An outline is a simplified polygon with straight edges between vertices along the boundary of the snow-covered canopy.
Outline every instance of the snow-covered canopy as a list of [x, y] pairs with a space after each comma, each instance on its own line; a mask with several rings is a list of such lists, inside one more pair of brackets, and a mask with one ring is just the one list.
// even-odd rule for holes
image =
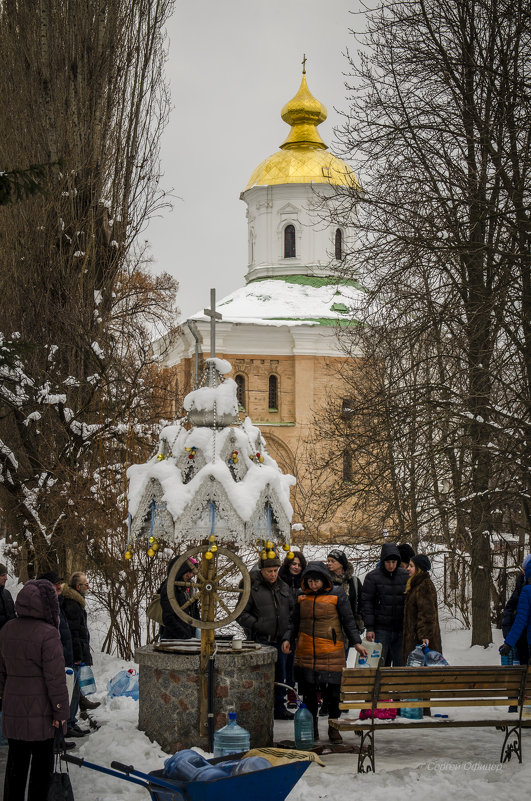
[[[162, 429], [159, 440], [159, 451], [147, 463], [131, 466], [128, 471], [129, 487], [128, 499], [132, 536], [157, 531], [159, 535], [174, 541], [194, 543], [214, 532], [218, 540], [243, 544], [253, 541], [258, 537], [289, 540], [292, 511], [288, 489], [296, 482], [293, 476], [283, 474], [275, 461], [268, 453], [260, 431], [247, 417], [242, 424], [219, 427], [212, 425], [197, 425], [190, 428], [186, 417]], [[202, 387], [185, 396], [184, 409], [209, 413], [215, 405], [219, 414], [237, 415], [236, 384], [231, 378], [213, 387]], [[226, 373], [227, 363], [216, 359], [216, 371]]]

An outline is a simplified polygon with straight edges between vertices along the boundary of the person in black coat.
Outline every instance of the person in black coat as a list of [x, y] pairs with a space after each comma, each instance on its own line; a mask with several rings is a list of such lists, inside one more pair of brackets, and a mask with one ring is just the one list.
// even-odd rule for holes
[[[179, 557], [175, 556], [168, 564], [167, 577], [158, 590], [161, 602], [163, 622], [159, 632], [161, 639], [190, 639], [195, 637], [195, 626], [187, 623], [177, 616], [168, 597], [167, 587], [168, 577], [173, 566]], [[174, 581], [184, 581], [188, 582], [193, 580], [194, 574], [191, 563], [188, 559], [180, 569]], [[191, 589], [175, 586], [175, 598], [180, 607], [189, 600]], [[200, 615], [198, 603], [194, 601], [185, 610], [190, 616], [199, 619]]]
[[7, 567], [0, 563], [0, 629], [10, 620], [16, 617], [13, 599], [9, 591], [5, 587], [8, 575]]
[[[247, 636], [260, 643], [271, 645], [277, 649], [277, 660], [275, 666], [275, 682], [286, 683], [285, 668], [286, 656], [281, 647], [284, 640], [289, 639], [290, 622], [294, 604], [292, 590], [278, 577], [280, 562], [277, 556], [260, 560], [258, 574], [251, 574], [251, 590], [249, 600], [237, 621], [243, 628]], [[274, 694], [274, 719], [292, 719], [293, 715], [286, 709], [284, 703], [285, 689], [275, 685]]]
[[[301, 586], [302, 575], [307, 566], [307, 561], [301, 551], [294, 551], [293, 559], [290, 559], [286, 556], [278, 572], [279, 579], [285, 582], [292, 592], [295, 604], [296, 602], [296, 597]], [[294, 650], [285, 656], [285, 683], [292, 687], [293, 691], [288, 691], [287, 700], [287, 705], [288, 709], [296, 707], [297, 696], [294, 689], [296, 685], [294, 671]]]
[[398, 666], [402, 665], [402, 636], [405, 589], [409, 573], [400, 567], [401, 556], [396, 543], [385, 543], [381, 550], [380, 562], [377, 568], [368, 573], [362, 586], [362, 613], [366, 628], [366, 639], [371, 642], [381, 642], [383, 662]]
[[59, 607], [59, 630], [63, 651], [65, 663], [65, 667], [73, 667], [74, 663], [72, 637], [68, 623], [64, 611], [64, 599], [62, 595], [62, 585], [64, 580], [54, 571], [50, 571], [37, 576], [37, 580], [49, 580], [54, 586], [58, 595]]
[[74, 688], [71, 700], [67, 733], [68, 737], [82, 737], [88, 734], [88, 730], [84, 730], [78, 726], [76, 717], [80, 698], [79, 671], [82, 663], [90, 667], [93, 663], [90, 646], [90, 635], [88, 627], [85, 595], [89, 593], [89, 584], [85, 574], [80, 571], [73, 573], [68, 584], [62, 586], [63, 609], [72, 637], [74, 680]]
[[362, 586], [360, 580], [354, 576], [354, 567], [348, 560], [346, 554], [338, 549], [334, 549], [327, 555], [327, 566], [332, 578], [334, 585], [341, 587], [349, 599], [354, 617], [359, 631], [363, 632], [365, 627], [361, 611], [361, 600]]

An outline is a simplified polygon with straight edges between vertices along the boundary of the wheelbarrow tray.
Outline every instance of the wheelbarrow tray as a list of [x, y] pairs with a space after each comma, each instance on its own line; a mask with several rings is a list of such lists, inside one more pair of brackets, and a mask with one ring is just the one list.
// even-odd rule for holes
[[167, 783], [175, 785], [175, 792], [148, 782], [152, 801], [232, 801], [236, 799], [258, 801], [284, 801], [311, 763], [307, 761], [295, 761], [266, 769], [209, 781], [182, 782], [164, 777], [161, 770], [150, 772], [149, 775], [155, 779], [163, 779]]

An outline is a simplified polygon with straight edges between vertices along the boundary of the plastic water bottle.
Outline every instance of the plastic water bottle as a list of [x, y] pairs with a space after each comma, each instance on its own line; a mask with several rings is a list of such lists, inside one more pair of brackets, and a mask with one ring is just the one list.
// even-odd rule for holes
[[67, 687], [69, 698], [71, 701], [74, 685], [74, 670], [70, 667], [65, 667], [65, 675]]
[[236, 762], [229, 775], [234, 776], [252, 772], [264, 770], [272, 767], [271, 763], [264, 757], [254, 756], [252, 757], [244, 758]]
[[164, 761], [163, 775], [166, 777], [183, 781], [209, 781], [227, 777], [227, 773], [220, 767], [210, 764], [202, 755], [191, 749], [186, 749], [177, 752], [172, 756]]
[[228, 716], [229, 720], [227, 725], [218, 730], [214, 734], [214, 755], [215, 757], [248, 751], [250, 748], [250, 735], [248, 731], [237, 724], [236, 716], [236, 712], [229, 712]]
[[309, 750], [313, 748], [314, 743], [313, 717], [305, 704], [301, 702], [294, 716], [295, 738], [295, 748], [301, 750]]
[[78, 677], [78, 681], [82, 694], [86, 696], [96, 692], [96, 686], [93, 674], [92, 669], [83, 662], [82, 662], [79, 669]]
[[421, 645], [417, 645], [414, 650], [409, 653], [407, 660], [407, 666], [419, 667], [424, 665], [424, 660], [425, 656], [423, 646]]

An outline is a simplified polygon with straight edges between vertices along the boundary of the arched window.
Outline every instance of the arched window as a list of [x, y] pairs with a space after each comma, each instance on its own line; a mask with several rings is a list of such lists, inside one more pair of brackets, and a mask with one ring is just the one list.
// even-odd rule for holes
[[285, 227], [284, 232], [284, 258], [295, 258], [296, 254], [295, 227], [291, 223]]
[[338, 228], [335, 233], [335, 259], [341, 260], [343, 256], [342, 239], [342, 231]]
[[245, 376], [240, 374], [235, 376], [235, 380], [237, 387], [236, 395], [238, 404], [241, 409], [245, 410]]
[[269, 375], [268, 392], [268, 405], [269, 411], [278, 411], [278, 377], [275, 375]]

